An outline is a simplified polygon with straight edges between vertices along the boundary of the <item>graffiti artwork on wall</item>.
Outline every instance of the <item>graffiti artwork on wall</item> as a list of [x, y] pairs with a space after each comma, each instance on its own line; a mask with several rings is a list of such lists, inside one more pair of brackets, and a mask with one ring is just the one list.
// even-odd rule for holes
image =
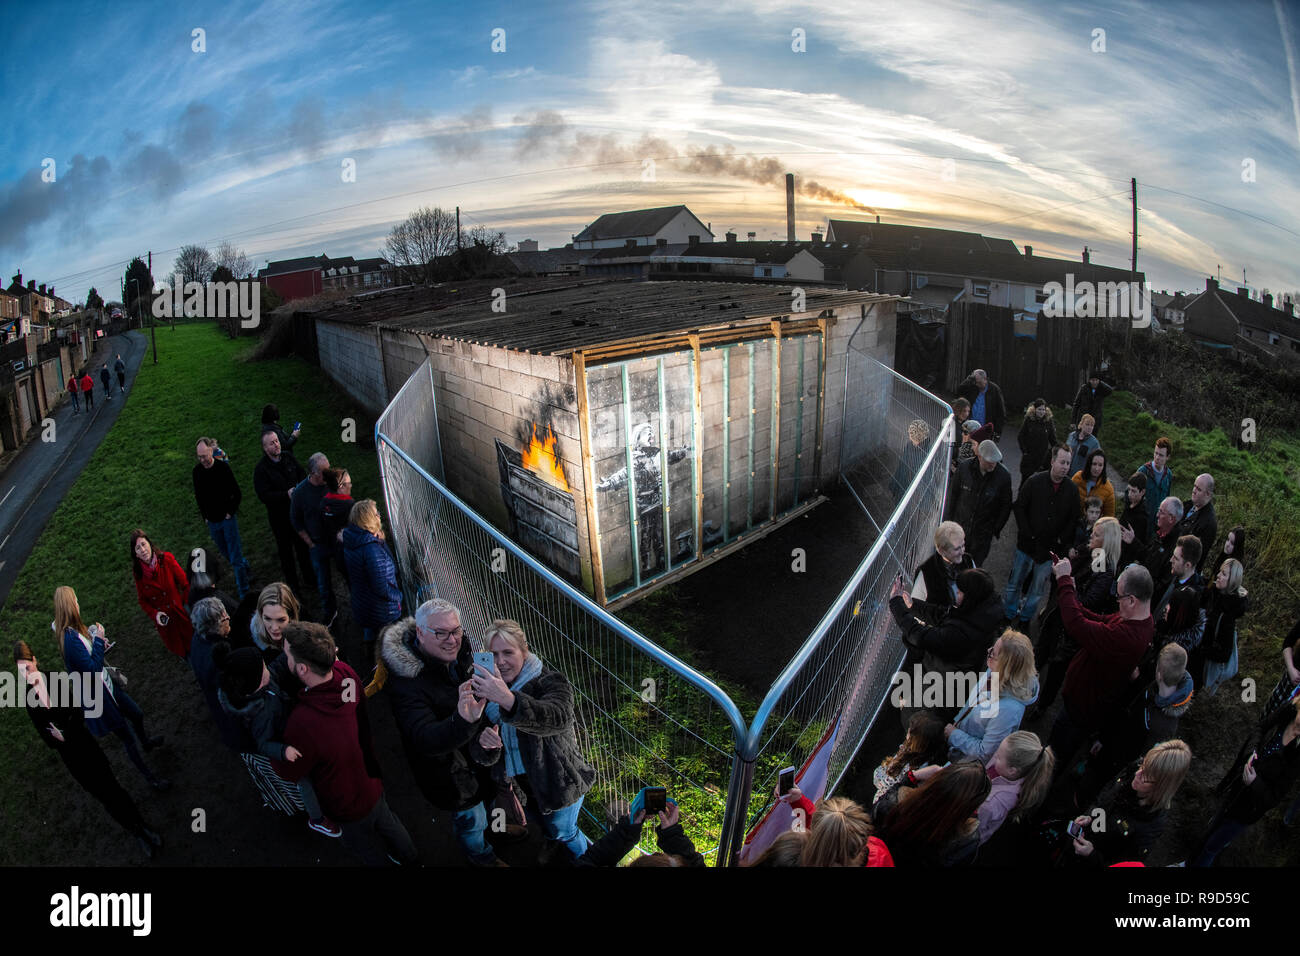
[[[648, 422], [637, 425], [632, 431], [632, 457], [636, 498], [638, 538], [642, 573], [647, 574], [662, 566], [664, 541], [662, 456], [658, 440], [652, 425]], [[628, 482], [628, 470], [625, 466], [601, 479], [596, 486], [597, 491], [610, 491], [624, 487]], [[691, 453], [689, 446], [667, 451], [666, 460], [670, 466], [683, 461]]]

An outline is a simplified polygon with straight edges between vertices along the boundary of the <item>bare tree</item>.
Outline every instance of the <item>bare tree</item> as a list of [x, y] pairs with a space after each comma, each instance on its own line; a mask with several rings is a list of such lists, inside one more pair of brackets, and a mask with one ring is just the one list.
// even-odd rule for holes
[[218, 247], [213, 257], [215, 267], [225, 267], [235, 279], [244, 279], [250, 277], [252, 272], [252, 264], [243, 250], [236, 247], [229, 241], [223, 241]]
[[457, 247], [457, 235], [455, 215], [440, 208], [426, 206], [417, 210], [393, 228], [386, 242], [387, 257], [404, 275], [407, 281], [415, 280], [429, 283], [435, 280], [436, 258], [453, 253]]
[[499, 231], [493, 232], [487, 226], [477, 225], [464, 234], [462, 245], [468, 247], [482, 247], [489, 255], [498, 255], [506, 252], [507, 244], [504, 232]]
[[180, 251], [174, 262], [173, 269], [178, 280], [184, 282], [192, 281], [202, 283], [209, 281], [215, 264], [212, 256], [205, 247], [198, 245], [185, 245]]

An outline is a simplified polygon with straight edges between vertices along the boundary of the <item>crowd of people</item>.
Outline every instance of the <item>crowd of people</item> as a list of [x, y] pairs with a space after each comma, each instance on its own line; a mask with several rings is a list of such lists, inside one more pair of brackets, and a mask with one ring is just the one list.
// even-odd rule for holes
[[[1005, 416], [1001, 392], [982, 369], [963, 382], [953, 406], [961, 440], [952, 455], [947, 515], [934, 534], [934, 553], [917, 568], [910, 587], [900, 574], [889, 603], [913, 663], [926, 672], [980, 674], [970, 699], [941, 709], [902, 707], [904, 740], [876, 771], [876, 805], [863, 816], [899, 865], [957, 865], [971, 862], [1058, 865], [1142, 862], [1167, 826], [1168, 812], [1193, 764], [1191, 749], [1179, 737], [1180, 721], [1237, 674], [1237, 628], [1250, 606], [1246, 586], [1246, 530], [1238, 525], [1220, 539], [1212, 474], [1196, 475], [1188, 500], [1173, 497], [1172, 442], [1158, 438], [1149, 461], [1137, 464], [1122, 490], [1113, 486], [1099, 435], [1108, 385], [1093, 371], [1072, 404], [1074, 421], [1062, 437], [1044, 398], [1029, 403], [1020, 428], [1021, 476], [1015, 498], [997, 441]], [[1300, 769], [1300, 673], [1292, 654], [1300, 632], [1298, 623], [1284, 643], [1282, 677], [1256, 716], [1255, 729], [1216, 789], [1217, 812], [1202, 832], [1184, 835], [1196, 847], [1186, 865], [1208, 867], [1231, 841], [1289, 795]], [[999, 595], [982, 564], [1013, 515], [1016, 529], [1012, 568]], [[921, 821], [904, 812], [914, 804], [926, 808]], [[1290, 825], [1300, 807], [1298, 798], [1284, 815]], [[909, 461], [925, 455], [904, 445]], [[920, 429], [909, 425], [909, 446]]]
[[[1094, 374], [1075, 402], [1076, 421], [1061, 442], [1045, 400], [1030, 403], [1020, 429], [1021, 477], [1016, 495], [998, 444], [1007, 414], [1000, 390], [977, 370], [954, 405], [962, 436], [953, 451], [948, 515], [934, 532], [934, 551], [907, 580], [896, 579], [888, 608], [921, 672], [975, 677], [966, 699], [901, 709], [903, 741], [876, 769], [871, 807], [837, 796], [813, 805], [796, 786], [775, 795], [799, 823], [746, 863], [759, 866], [948, 866], [990, 864], [1090, 866], [1143, 862], [1163, 832], [1194, 757], [1178, 731], [1195, 702], [1236, 675], [1237, 625], [1248, 611], [1246, 529], [1236, 526], [1219, 542], [1212, 475], [1197, 475], [1187, 501], [1172, 496], [1171, 443], [1162, 437], [1120, 490], [1113, 487], [1098, 433], [1106, 387]], [[385, 798], [368, 713], [376, 694], [388, 700], [417, 788], [431, 807], [450, 815], [455, 843], [472, 866], [504, 866], [496, 847], [525, 838], [531, 823], [547, 838], [547, 854], [581, 866], [614, 866], [640, 842], [644, 824], [654, 815], [660, 852], [637, 857], [637, 865], [703, 866], [671, 798], [652, 810], [641, 799], [612, 809], [606, 834], [592, 843], [578, 822], [595, 774], [578, 742], [573, 686], [538, 656], [519, 622], [497, 617], [475, 643], [464, 629], [461, 609], [439, 598], [405, 609], [376, 503], [353, 498], [350, 475], [317, 452], [302, 467], [291, 450], [300, 438], [269, 404], [262, 415], [262, 451], [252, 479], [275, 543], [283, 579], [255, 588], [238, 527], [241, 485], [216, 439], [199, 438], [192, 475], [196, 506], [222, 559], [234, 569], [236, 595], [220, 591], [217, 559], [189, 571], [140, 528], [130, 534], [131, 565], [140, 606], [169, 652], [188, 662], [222, 744], [239, 755], [263, 804], [343, 843], [366, 865], [416, 863], [421, 853]], [[65, 669], [102, 683], [106, 705], [97, 713], [56, 705], [30, 646], [13, 645], [19, 671], [43, 705], [28, 710], [39, 735], [150, 858], [163, 842], [116, 778], [96, 741], [112, 734], [151, 788], [169, 789], [145, 759], [164, 739], [146, 733], [145, 714], [108, 658], [113, 646], [101, 623], [85, 623], [72, 587], [55, 590], [53, 627]], [[1219, 807], [1188, 863], [1208, 867], [1233, 839], [1287, 798], [1300, 771], [1300, 661], [1294, 659], [1299, 623], [1284, 642], [1282, 673], [1236, 763], [1218, 786]], [[360, 653], [352, 663], [340, 650], [336, 569], [348, 595]], [[1004, 584], [981, 566], [1014, 516], [1015, 556]], [[914, 467], [934, 438], [923, 422], [913, 422], [905, 455]], [[492, 619], [494, 608], [475, 608], [475, 619]]]

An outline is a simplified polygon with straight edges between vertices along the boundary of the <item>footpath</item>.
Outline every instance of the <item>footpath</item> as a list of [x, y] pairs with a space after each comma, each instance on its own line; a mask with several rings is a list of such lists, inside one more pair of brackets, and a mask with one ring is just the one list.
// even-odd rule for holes
[[[55, 424], [55, 442], [41, 441], [39, 430], [0, 472], [0, 609], [4, 606], [14, 582], [49, 519], [119, 415], [130, 394], [147, 348], [147, 339], [140, 331], [133, 331], [99, 340], [87, 365], [95, 382], [95, 406], [89, 413], [84, 409], [77, 414], [65, 389], [51, 416]], [[113, 365], [119, 351], [127, 368], [125, 396], [119, 391]], [[109, 366], [113, 392], [111, 400], [105, 397], [99, 377], [99, 367], [106, 362]]]

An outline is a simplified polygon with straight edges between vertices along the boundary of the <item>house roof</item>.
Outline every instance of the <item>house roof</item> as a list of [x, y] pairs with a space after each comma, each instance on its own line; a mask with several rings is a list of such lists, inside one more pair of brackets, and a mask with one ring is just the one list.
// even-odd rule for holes
[[1226, 292], [1220, 288], [1208, 290], [1207, 294], [1213, 295], [1240, 325], [1275, 333], [1283, 334], [1293, 338], [1300, 338], [1300, 320], [1279, 309], [1270, 307], [1243, 294]]
[[267, 266], [258, 270], [258, 278], [270, 277], [303, 271], [318, 270], [324, 268], [323, 263], [330, 261], [324, 256], [311, 256], [268, 262]]
[[854, 220], [831, 219], [829, 223], [827, 239], [833, 236], [835, 242], [861, 243], [870, 248], [910, 249], [918, 239], [922, 249], [934, 247], [957, 250], [973, 250], [992, 253], [1019, 254], [1019, 250], [1011, 240], [986, 237], [982, 234], [937, 228]]
[[652, 236], [665, 226], [676, 216], [683, 211], [700, 223], [702, 234], [712, 235], [704, 224], [684, 205], [670, 206], [607, 214], [602, 215], [574, 237], [574, 241], [591, 241]]
[[507, 253], [505, 255], [520, 273], [541, 273], [562, 271], [569, 267], [577, 267], [593, 254], [587, 250], [575, 250], [571, 248], [558, 248], [556, 249]]
[[[562, 277], [549, 280], [523, 279], [506, 284], [506, 313], [492, 312], [493, 287], [504, 285], [499, 281], [473, 282], [442, 290], [431, 309], [427, 300], [432, 290], [424, 290], [425, 309], [412, 309], [417, 295], [382, 297], [347, 302], [312, 313], [317, 320], [357, 322], [455, 340], [545, 354], [563, 354], [629, 340], [653, 343], [654, 338], [701, 330], [746, 325], [789, 313], [793, 283], [753, 284], [689, 280], [673, 281], [609, 280], [580, 281]], [[805, 311], [816, 313], [825, 308], [891, 300], [897, 297], [805, 286]]]
[[[1129, 270], [1078, 261], [1038, 256], [1024, 256], [1018, 253], [993, 253], [955, 248], [922, 248], [918, 250], [883, 250], [869, 246], [861, 251], [881, 269], [926, 274], [930, 273], [1015, 282], [1040, 286], [1052, 281], [1064, 282], [1066, 274], [1073, 274], [1075, 282], [1128, 282], [1134, 277]], [[1137, 279], [1144, 282], [1144, 273], [1138, 271]]]

